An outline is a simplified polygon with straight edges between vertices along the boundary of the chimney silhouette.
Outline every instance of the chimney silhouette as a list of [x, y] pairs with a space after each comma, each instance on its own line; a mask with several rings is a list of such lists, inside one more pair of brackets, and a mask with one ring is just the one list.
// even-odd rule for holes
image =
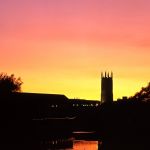
[[103, 103], [108, 102], [106, 103], [110, 102], [113, 102], [113, 75], [112, 71], [109, 75], [109, 71], [108, 73], [106, 72], [105, 72], [104, 76], [102, 72], [101, 75], [101, 103]]

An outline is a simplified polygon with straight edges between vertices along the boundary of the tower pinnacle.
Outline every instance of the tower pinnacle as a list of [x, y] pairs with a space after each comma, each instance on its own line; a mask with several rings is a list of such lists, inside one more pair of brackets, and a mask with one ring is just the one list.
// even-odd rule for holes
[[102, 72], [101, 75], [101, 101], [102, 103], [107, 102], [112, 102], [113, 100], [113, 73], [111, 72], [112, 73], [106, 72], [105, 71], [105, 75], [104, 77]]

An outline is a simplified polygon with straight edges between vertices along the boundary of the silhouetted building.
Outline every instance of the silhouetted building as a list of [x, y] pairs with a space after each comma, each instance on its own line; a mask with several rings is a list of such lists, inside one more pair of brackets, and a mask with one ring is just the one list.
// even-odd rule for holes
[[112, 71], [111, 74], [105, 72], [104, 76], [102, 72], [101, 75], [101, 103], [108, 102], [112, 102], [113, 100], [113, 75]]
[[77, 99], [70, 99], [71, 105], [72, 107], [76, 108], [80, 107], [81, 108], [91, 108], [98, 107], [100, 105], [99, 101], [93, 100]]
[[13, 108], [9, 109], [9, 112], [13, 111], [13, 109], [19, 112], [22, 114], [26, 115], [27, 113], [31, 115], [29, 116], [32, 118], [40, 118], [49, 117], [53, 117], [58, 116], [56, 117], [66, 116], [68, 113], [68, 108], [70, 105], [69, 100], [65, 95], [55, 94], [49, 94], [31, 93], [11, 93], [11, 94], [4, 96], [0, 96], [1, 101], [7, 104]]

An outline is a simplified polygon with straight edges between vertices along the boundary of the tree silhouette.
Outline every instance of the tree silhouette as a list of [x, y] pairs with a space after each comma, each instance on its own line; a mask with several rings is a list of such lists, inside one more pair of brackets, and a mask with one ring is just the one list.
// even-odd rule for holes
[[0, 94], [6, 94], [14, 92], [21, 92], [21, 86], [23, 82], [22, 83], [20, 76], [19, 78], [15, 78], [14, 74], [11, 74], [10, 76], [5, 73], [0, 73]]
[[130, 98], [133, 99], [146, 100], [144, 101], [150, 100], [150, 81], [146, 87], [142, 87], [140, 91], [136, 93], [135, 94], [133, 97]]

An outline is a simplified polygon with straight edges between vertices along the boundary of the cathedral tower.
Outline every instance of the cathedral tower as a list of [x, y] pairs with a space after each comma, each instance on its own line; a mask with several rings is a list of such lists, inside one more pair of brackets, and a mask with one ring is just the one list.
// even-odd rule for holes
[[110, 74], [106, 72], [105, 72], [104, 76], [102, 72], [101, 75], [101, 103], [108, 102], [112, 102], [113, 100], [113, 75], [112, 71], [111, 74]]

